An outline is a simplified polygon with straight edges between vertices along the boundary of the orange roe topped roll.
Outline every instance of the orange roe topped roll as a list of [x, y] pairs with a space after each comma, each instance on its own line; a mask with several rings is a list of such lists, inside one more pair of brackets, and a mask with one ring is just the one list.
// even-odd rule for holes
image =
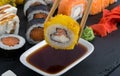
[[70, 16], [75, 19], [80, 19], [78, 18], [82, 17], [84, 9], [85, 9], [85, 6], [87, 2], [86, 0], [61, 0], [61, 1], [58, 8], [58, 14], [61, 14]]

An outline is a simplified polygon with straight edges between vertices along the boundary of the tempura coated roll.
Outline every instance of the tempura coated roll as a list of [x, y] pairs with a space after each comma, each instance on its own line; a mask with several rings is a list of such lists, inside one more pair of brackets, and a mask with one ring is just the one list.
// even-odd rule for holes
[[47, 22], [44, 24], [44, 35], [45, 39], [49, 45], [57, 49], [66, 49], [68, 50], [73, 49], [76, 44], [78, 40], [80, 28], [79, 24], [72, 18], [70, 16], [62, 15], [58, 15], [52, 18]]

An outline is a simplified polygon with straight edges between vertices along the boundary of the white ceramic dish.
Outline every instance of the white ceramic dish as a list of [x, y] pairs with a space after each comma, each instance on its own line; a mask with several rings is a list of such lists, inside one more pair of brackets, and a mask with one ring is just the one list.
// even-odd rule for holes
[[61, 75], [66, 72], [73, 67], [82, 61], [91, 54], [94, 50], [94, 46], [90, 43], [87, 41], [80, 38], [79, 40], [79, 44], [80, 43], [85, 46], [88, 50], [87, 53], [86, 53], [81, 57], [71, 64], [61, 71], [57, 73], [53, 74], [50, 74], [39, 69], [35, 67], [29, 63], [28, 63], [26, 59], [30, 54], [34, 52], [41, 47], [47, 44], [45, 41], [45, 40], [37, 44], [31, 48], [29, 49], [20, 56], [20, 59], [21, 63], [22, 63], [27, 67], [31, 69], [36, 72], [45, 76], [57, 76]]

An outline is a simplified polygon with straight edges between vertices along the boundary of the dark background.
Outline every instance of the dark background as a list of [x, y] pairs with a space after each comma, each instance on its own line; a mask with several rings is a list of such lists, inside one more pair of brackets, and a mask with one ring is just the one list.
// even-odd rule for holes
[[[96, 36], [96, 37], [91, 43], [94, 45], [95, 49], [93, 53], [88, 57], [80, 63], [74, 67], [64, 74], [61, 76], [120, 76], [120, 25], [118, 22], [118, 30], [113, 32], [107, 36], [103, 38]], [[10, 69], [11, 70], [19, 76], [42, 76], [37, 73], [29, 69], [22, 64], [19, 60], [20, 55], [25, 51], [31, 47], [31, 45], [29, 45], [26, 41], [26, 44], [21, 49], [8, 52], [8, 51], [0, 49], [0, 75], [4, 72]], [[19, 35], [25, 37], [25, 33], [27, 28], [27, 22], [26, 18], [23, 14], [23, 6], [18, 6], [18, 15], [21, 21], [20, 22], [20, 28]], [[86, 24], [87, 25], [89, 26], [90, 25], [98, 22], [102, 15], [102, 13], [92, 16], [89, 16], [88, 20]], [[117, 2], [117, 3], [110, 5], [108, 9], [111, 9], [120, 4], [120, 1]]]

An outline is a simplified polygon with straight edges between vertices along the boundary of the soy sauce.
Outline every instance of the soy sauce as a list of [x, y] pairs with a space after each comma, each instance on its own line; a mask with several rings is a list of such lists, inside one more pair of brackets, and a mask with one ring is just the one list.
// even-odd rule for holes
[[72, 63], [81, 57], [87, 52], [87, 48], [80, 44], [76, 45], [74, 49], [72, 50], [61, 50], [55, 49], [46, 44], [46, 45], [41, 48], [40, 48], [33, 53], [27, 57], [27, 61], [32, 65], [39, 69], [51, 74], [54, 74], [59, 72]]

